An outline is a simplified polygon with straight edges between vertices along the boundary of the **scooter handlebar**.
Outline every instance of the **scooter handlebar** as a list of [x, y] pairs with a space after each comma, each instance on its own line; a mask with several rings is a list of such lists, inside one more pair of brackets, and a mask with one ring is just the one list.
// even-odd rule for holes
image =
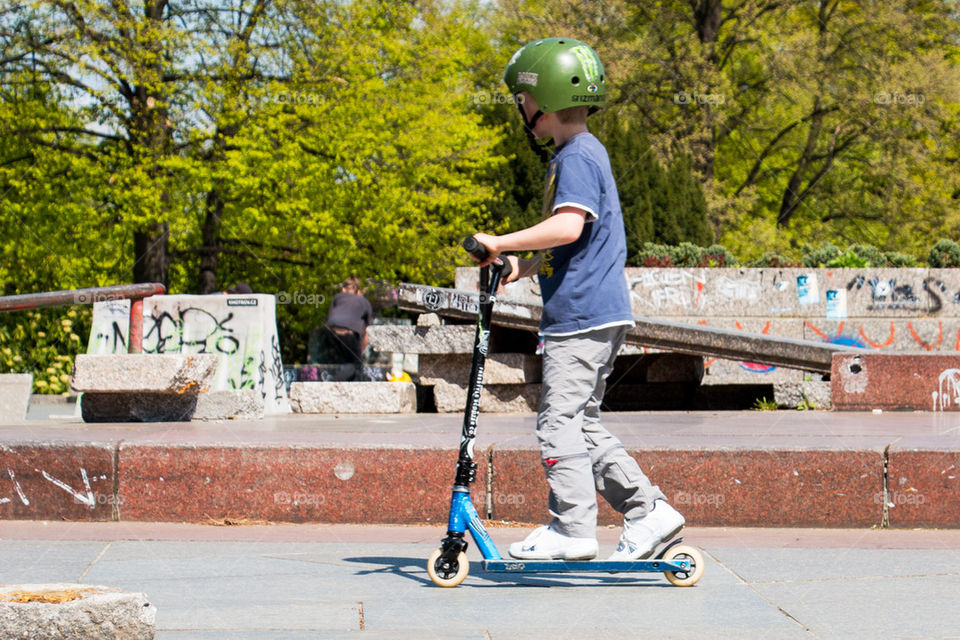
[[[473, 236], [467, 236], [462, 243], [463, 248], [474, 257], [478, 260], [483, 261], [488, 257], [489, 253], [486, 247], [482, 244]], [[505, 279], [512, 273], [512, 267], [509, 261], [505, 259], [497, 258], [495, 263], [500, 269], [500, 273], [501, 279]]]

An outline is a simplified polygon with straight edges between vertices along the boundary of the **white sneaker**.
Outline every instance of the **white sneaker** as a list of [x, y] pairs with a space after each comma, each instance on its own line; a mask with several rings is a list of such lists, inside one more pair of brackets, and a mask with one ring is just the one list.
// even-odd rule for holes
[[636, 560], [649, 558], [659, 544], [672, 538], [683, 528], [685, 521], [684, 517], [664, 500], [656, 500], [653, 508], [645, 517], [629, 521], [625, 520], [623, 531], [616, 551], [610, 556], [608, 560]]
[[575, 538], [564, 535], [551, 529], [548, 524], [535, 529], [525, 540], [511, 544], [509, 548], [509, 555], [516, 559], [539, 560], [559, 559], [568, 560], [589, 560], [595, 558], [598, 552], [598, 544], [596, 538]]

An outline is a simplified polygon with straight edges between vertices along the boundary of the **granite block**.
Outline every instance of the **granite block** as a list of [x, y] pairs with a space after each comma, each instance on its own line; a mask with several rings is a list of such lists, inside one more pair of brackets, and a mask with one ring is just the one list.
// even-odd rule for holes
[[[516, 384], [502, 385], [492, 384], [484, 386], [481, 396], [480, 405], [480, 411], [486, 413], [521, 413], [537, 411], [539, 404], [540, 384]], [[434, 398], [437, 411], [441, 413], [452, 413], [463, 412], [466, 404], [467, 387], [458, 385], [441, 382], [434, 385]]]
[[416, 389], [412, 382], [293, 382], [290, 387], [290, 401], [296, 413], [415, 413], [417, 408]]
[[[484, 371], [484, 384], [516, 384], [537, 383], [541, 382], [541, 357], [532, 354], [514, 353], [493, 353], [486, 357]], [[456, 384], [465, 387], [469, 384], [469, 377], [471, 369], [472, 354], [422, 354], [419, 359], [420, 384], [433, 385], [440, 383]]]
[[386, 352], [428, 354], [472, 353], [476, 328], [472, 325], [411, 326], [395, 325], [372, 325], [367, 328], [368, 341], [372, 349], [379, 352]]
[[[880, 523], [881, 507], [874, 499], [882, 486], [883, 453], [875, 450], [656, 450], [630, 451], [653, 484], [658, 485], [673, 505], [685, 515], [688, 526], [795, 526], [840, 527], [872, 526]], [[547, 523], [547, 487], [538, 451], [529, 449], [496, 449], [493, 454], [492, 496], [494, 518], [502, 520]], [[600, 525], [621, 524], [622, 520], [598, 495], [598, 521]]]
[[921, 352], [907, 353], [865, 353], [861, 355], [835, 354], [832, 361], [831, 390], [833, 408], [837, 410], [913, 410], [960, 411], [960, 354], [951, 355]]
[[[399, 523], [446, 522], [458, 450], [442, 449], [247, 446], [241, 445], [203, 446], [123, 445], [119, 453], [119, 493], [125, 497], [120, 519], [158, 521], [203, 521], [229, 518], [291, 522], [368, 523], [387, 522]], [[474, 486], [473, 499], [480, 512], [485, 514], [486, 452], [478, 451], [478, 480]]]
[[70, 387], [79, 392], [139, 392], [182, 394], [198, 394], [213, 387], [221, 356], [210, 354], [181, 355], [177, 354], [127, 354], [109, 355], [79, 354], [75, 359], [73, 376]]
[[114, 446], [90, 443], [7, 443], [0, 446], [0, 519], [63, 520], [105, 521], [114, 519], [114, 507], [123, 499], [114, 492]]
[[905, 437], [889, 448], [888, 483], [886, 493], [881, 495], [887, 507], [887, 515], [890, 527], [928, 527], [951, 528], [960, 527], [960, 437], [952, 444], [939, 439], [935, 442], [928, 442], [918, 437]]

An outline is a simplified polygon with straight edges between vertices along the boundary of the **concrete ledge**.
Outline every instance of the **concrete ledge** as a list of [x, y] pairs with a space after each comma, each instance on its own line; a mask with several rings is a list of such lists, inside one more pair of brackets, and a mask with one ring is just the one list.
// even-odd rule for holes
[[888, 485], [884, 494], [876, 496], [878, 501], [884, 503], [886, 517], [891, 527], [960, 527], [960, 443], [945, 443], [937, 439], [914, 437], [905, 437], [889, 448]]
[[241, 390], [213, 390], [198, 395], [195, 410], [192, 416], [192, 420], [259, 419], [265, 415], [265, 402], [263, 393], [256, 389], [243, 389]]
[[416, 389], [412, 383], [396, 382], [293, 382], [290, 387], [290, 401], [295, 413], [415, 413], [417, 408]]
[[[484, 370], [484, 384], [516, 384], [537, 383], [541, 382], [541, 357], [532, 354], [512, 353], [493, 353], [486, 358]], [[419, 358], [419, 366], [420, 384], [433, 385], [440, 383], [456, 384], [465, 387], [469, 384], [472, 354], [422, 354]]]
[[7, 416], [14, 421], [19, 422], [25, 421], [32, 391], [33, 378], [31, 374], [0, 374], [0, 415]]
[[[880, 524], [881, 509], [875, 499], [882, 484], [883, 452], [874, 450], [825, 451], [819, 450], [655, 450], [629, 451], [654, 484], [658, 486], [691, 526], [869, 526]], [[493, 455], [494, 482], [492, 494], [493, 518], [510, 521], [545, 522], [549, 519], [546, 506], [548, 490], [538, 450], [494, 450]], [[599, 524], [622, 524], [622, 518], [598, 494]]]
[[[539, 405], [540, 389], [540, 384], [510, 384], [506, 385], [490, 384], [483, 387], [480, 403], [480, 411], [484, 413], [524, 413], [537, 411]], [[434, 397], [437, 411], [441, 413], [450, 413], [463, 412], [466, 402], [467, 390], [466, 386], [440, 382], [434, 385]]]
[[0, 586], [0, 639], [28, 638], [32, 640], [60, 640], [73, 639], [96, 640], [151, 640], [155, 635], [157, 610], [143, 593], [127, 593], [107, 587], [72, 584], [44, 584], [40, 585], [14, 585]]
[[102, 355], [81, 354], [76, 357], [71, 385], [74, 390], [80, 392], [118, 392], [188, 394], [197, 394], [213, 387], [215, 375], [220, 362], [220, 356], [212, 354], [180, 355], [172, 354], [136, 354]]
[[[283, 522], [389, 522], [446, 522], [457, 453], [456, 449], [420, 449], [240, 446], [176, 446], [122, 445], [119, 454], [120, 479], [117, 492], [125, 498], [120, 517], [125, 520], [200, 521], [230, 517]], [[473, 499], [482, 513], [485, 505], [486, 465], [480, 464]], [[483, 461], [485, 452], [477, 452]]]
[[114, 483], [116, 476], [114, 462], [115, 445], [110, 444], [47, 442], [30, 443], [9, 443], [0, 445], [0, 519], [36, 519], [100, 521], [113, 519], [115, 502]]
[[944, 355], [923, 352], [888, 354], [869, 353], [859, 354], [835, 354], [832, 359], [831, 386], [832, 406], [838, 410], [911, 410], [960, 411], [960, 354]]
[[[0, 520], [137, 521], [206, 521], [210, 518], [242, 518], [280, 522], [381, 523], [440, 522], [446, 519], [462, 420], [456, 415], [293, 415], [220, 425], [198, 423], [86, 426], [50, 420], [30, 428], [0, 425]], [[952, 415], [929, 412], [708, 412], [604, 413], [604, 424], [620, 438], [655, 484], [695, 525], [868, 527], [888, 521], [893, 527], [960, 527], [960, 437]], [[537, 523], [546, 522], [546, 486], [535, 435], [535, 414], [487, 416], [480, 423], [476, 452], [478, 478], [472, 492], [479, 512], [497, 519]], [[600, 522], [614, 524], [620, 518], [604, 505]]]
[[386, 352], [428, 354], [450, 354], [455, 353], [468, 354], [472, 353], [476, 329], [474, 325], [408, 326], [396, 325], [371, 325], [366, 329], [370, 345], [375, 351]]

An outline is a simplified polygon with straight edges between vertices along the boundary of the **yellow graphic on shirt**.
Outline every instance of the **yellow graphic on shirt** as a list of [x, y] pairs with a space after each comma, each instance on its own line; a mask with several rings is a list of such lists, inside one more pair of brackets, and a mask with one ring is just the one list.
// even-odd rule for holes
[[[556, 192], [556, 186], [558, 174], [558, 163], [555, 161], [550, 163], [547, 173], [543, 198], [542, 218], [545, 219], [552, 215]], [[553, 258], [553, 249], [548, 249], [541, 252], [540, 257], [539, 274], [547, 278], [552, 277], [554, 272], [551, 262]]]

